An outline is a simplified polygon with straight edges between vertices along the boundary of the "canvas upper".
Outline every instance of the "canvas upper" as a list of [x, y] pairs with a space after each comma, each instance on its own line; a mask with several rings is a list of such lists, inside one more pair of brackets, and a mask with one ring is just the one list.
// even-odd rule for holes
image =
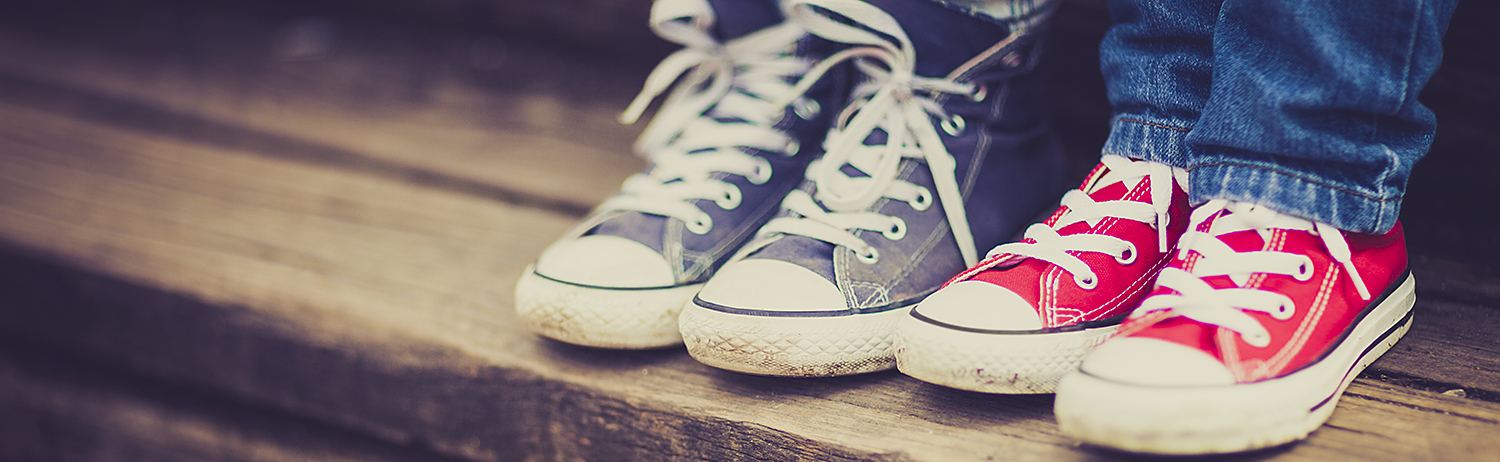
[[1062, 159], [1043, 119], [1039, 77], [1032, 72], [1038, 52], [1034, 38], [927, 2], [878, 1], [865, 3], [791, 2], [789, 17], [817, 36], [849, 45], [851, 51], [837, 57], [855, 61], [858, 74], [854, 99], [824, 143], [828, 154], [808, 171], [807, 180], [785, 200], [784, 209], [743, 252], [743, 258], [729, 264], [699, 293], [699, 304], [733, 312], [828, 314], [876, 312], [910, 305], [936, 290], [948, 277], [978, 260], [982, 250], [1011, 238], [1021, 226], [1032, 221], [1060, 188]]
[[810, 89], [791, 102], [779, 100], [817, 59], [830, 53], [834, 45], [808, 35], [794, 24], [786, 23], [773, 2], [657, 0], [652, 11], [653, 27], [662, 37], [685, 46], [664, 60], [648, 79], [645, 89], [627, 111], [626, 119], [637, 117], [656, 96], [677, 83], [634, 148], [651, 162], [646, 171], [627, 179], [621, 193], [599, 206], [575, 231], [546, 250], [535, 268], [538, 275], [558, 281], [609, 288], [669, 287], [703, 282], [777, 212], [781, 199], [801, 182], [806, 165], [821, 153], [820, 142], [831, 122], [833, 109], [841, 107], [849, 89], [833, 78]]
[[956, 275], [943, 289], [917, 307], [915, 316], [935, 324], [970, 330], [1015, 331], [1093, 327], [1119, 323], [1154, 288], [1156, 277], [1174, 253], [1178, 240], [1187, 228], [1189, 207], [1185, 188], [1187, 172], [1155, 163], [1107, 155], [1077, 190], [1068, 193], [1057, 210], [1043, 222], [1032, 226], [1021, 241], [996, 247], [983, 262]]
[[1119, 382], [1168, 386], [1249, 383], [1286, 376], [1319, 361], [1346, 338], [1350, 329], [1409, 275], [1403, 229], [1399, 223], [1387, 233], [1375, 235], [1342, 232], [1327, 225], [1287, 216], [1249, 204], [1213, 201], [1194, 210], [1192, 230], [1148, 298], [1121, 327], [1116, 336], [1103, 345], [1082, 365], [1082, 371]]

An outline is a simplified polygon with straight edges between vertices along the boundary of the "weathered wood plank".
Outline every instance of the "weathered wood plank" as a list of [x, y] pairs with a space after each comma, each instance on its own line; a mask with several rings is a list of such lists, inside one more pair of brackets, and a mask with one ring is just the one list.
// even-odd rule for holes
[[[761, 459], [812, 458], [916, 458], [1082, 459], [1101, 455], [1077, 451], [1052, 424], [1049, 398], [1000, 398], [953, 392], [888, 374], [829, 380], [789, 381], [740, 376], [704, 368], [678, 351], [630, 353], [578, 349], [540, 341], [512, 322], [510, 284], [539, 248], [571, 224], [567, 216], [369, 175], [76, 119], [23, 105], [0, 105], [0, 242], [10, 243], [0, 260], [0, 275], [18, 287], [0, 308], [0, 332], [84, 354], [178, 383], [211, 390], [396, 442], [421, 444], [443, 454], [469, 458], [506, 458], [521, 450], [559, 459], [609, 456]], [[1339, 456], [1376, 460], [1448, 458], [1500, 450], [1500, 443], [1484, 436], [1500, 426], [1500, 404], [1360, 379], [1331, 425], [1307, 443], [1274, 455], [1298, 461]], [[1429, 361], [1462, 362], [1453, 352], [1480, 348], [1455, 338], [1453, 345], [1431, 347]], [[1435, 341], [1420, 329], [1392, 355]], [[1484, 375], [1457, 375], [1432, 380], [1473, 384]]]
[[1500, 331], [1500, 320], [1495, 306], [1484, 306], [1443, 300], [1441, 292], [1431, 290], [1425, 293], [1419, 292], [1414, 324], [1408, 336], [1413, 341], [1404, 341], [1373, 366], [1369, 375], [1391, 374], [1387, 381], [1421, 387], [1440, 392], [1461, 389], [1466, 395], [1491, 401], [1500, 401], [1500, 347], [1495, 340], [1496, 333]]
[[260, 154], [366, 171], [414, 182], [580, 214], [617, 189], [625, 175], [644, 163], [629, 152], [636, 128], [621, 125], [614, 120], [643, 76], [643, 69], [610, 69], [621, 76], [605, 79], [575, 71], [579, 65], [557, 55], [515, 48], [510, 42], [484, 35], [423, 39], [422, 32], [363, 23], [253, 17], [196, 18], [223, 30], [185, 48], [175, 30], [111, 28], [128, 39], [105, 41], [20, 29], [0, 29], [0, 99], [123, 126], [244, 149]]
[[[465, 458], [513, 458], [523, 452], [546, 458], [922, 458], [1079, 459], [1102, 455], [1077, 451], [1055, 431], [1046, 398], [992, 398], [927, 387], [891, 374], [835, 380], [794, 382], [740, 376], [704, 369], [676, 351], [630, 354], [577, 349], [539, 341], [513, 326], [509, 284], [535, 253], [639, 164], [619, 149], [632, 135], [611, 120], [640, 76], [604, 78], [562, 58], [527, 53], [504, 38], [434, 38], [405, 44], [411, 34], [371, 35], [336, 19], [265, 22], [228, 15], [187, 27], [225, 28], [184, 49], [180, 23], [119, 43], [0, 27], [0, 171], [0, 278], [22, 289], [0, 304], [0, 332], [79, 352], [153, 375], [397, 442]], [[1442, 459], [1495, 452], [1497, 373], [1494, 268], [1419, 255], [1416, 261], [1423, 296], [1414, 333], [1358, 383], [1332, 423], [1307, 444], [1272, 455], [1294, 460], [1341, 457]], [[1101, 109], [1096, 90], [1064, 91], [1062, 122], [1085, 140], [1100, 133]], [[1055, 54], [1083, 73], [1063, 73], [1067, 87], [1090, 88], [1096, 66], [1086, 54]], [[1083, 37], [1101, 30], [1096, 10], [1090, 17], [1060, 23]], [[1450, 388], [1468, 389], [1469, 400], [1435, 394]], [[334, 46], [318, 49], [318, 31], [332, 32]], [[1084, 41], [1061, 41], [1063, 50], [1077, 52]]]
[[104, 369], [50, 352], [27, 351], [10, 341], [0, 351], [0, 434], [0, 459], [20, 461], [288, 461], [363, 461], [444, 460], [427, 451], [380, 442], [342, 429], [308, 422], [293, 416], [249, 408], [231, 400], [130, 377], [128, 373]]
[[[639, 20], [624, 10], [645, 9], [646, 1], [603, 4], [589, 0], [534, 5], [537, 11], [506, 13], [505, 22], [527, 18], [532, 24], [519, 29], [484, 15], [526, 7], [457, 0], [420, 5], [330, 0], [304, 10], [283, 11], [249, 6], [230, 10], [200, 4], [101, 6], [111, 19], [103, 22], [90, 15], [54, 15], [28, 22], [24, 13], [0, 19], [0, 98], [118, 125], [227, 146], [251, 152], [364, 171], [420, 184], [579, 214], [615, 190], [622, 178], [642, 164], [626, 152], [635, 130], [613, 120], [661, 49], [646, 45], [644, 25], [598, 28], [596, 15]], [[1423, 97], [1443, 122], [1434, 150], [1413, 179], [1405, 215], [1414, 251], [1428, 256], [1464, 260], [1465, 271], [1446, 271], [1443, 280], [1423, 279], [1423, 284], [1442, 284], [1447, 295], [1500, 307], [1500, 264], [1500, 246], [1473, 246], [1494, 223], [1489, 215], [1447, 213], [1489, 207], [1468, 190], [1500, 166], [1500, 157], [1481, 155], [1500, 150], [1500, 140], [1490, 128], [1500, 122], [1500, 113], [1483, 109], [1500, 103], [1499, 65], [1480, 44], [1488, 37], [1482, 21], [1496, 5], [1465, 2], [1447, 37], [1446, 63]], [[1062, 4], [1042, 71], [1048, 74], [1057, 128], [1064, 132], [1069, 158], [1079, 174], [1094, 164], [1109, 114], [1097, 65], [1097, 43], [1109, 23], [1104, 5], [1096, 0], [1070, 0]], [[565, 37], [591, 45], [579, 55], [532, 49], [540, 42], [554, 43]], [[411, 19], [428, 14], [451, 19], [461, 13], [477, 21], [460, 26]], [[385, 16], [334, 14], [338, 7], [385, 12]], [[618, 41], [633, 45], [618, 53], [600, 53]], [[524, 32], [534, 26], [549, 31], [540, 35]], [[580, 19], [562, 22], [562, 10]]]
[[[0, 40], [0, 83], [0, 97], [13, 104], [169, 138], [189, 140], [254, 155], [289, 159], [401, 179], [411, 183], [577, 214], [613, 191], [619, 180], [637, 167], [638, 160], [602, 147], [630, 143], [608, 118], [614, 109], [597, 102], [578, 105], [568, 86], [553, 88], [554, 80], [507, 77], [517, 88], [491, 92], [453, 74], [412, 72], [427, 67], [422, 54], [380, 58], [367, 50], [347, 50], [313, 63], [269, 61], [252, 73], [236, 69], [255, 46], [236, 42], [214, 44], [225, 51], [208, 65], [190, 66], [204, 57], [107, 52], [81, 43], [47, 41], [19, 33], [16, 40]], [[1434, 291], [1467, 306], [1494, 306], [1500, 299], [1500, 267], [1419, 255], [1414, 261], [1424, 295]], [[1440, 384], [1494, 391], [1499, 381], [1494, 356], [1466, 355], [1458, 350], [1467, 361], [1446, 363], [1448, 373], [1430, 377], [1432, 368], [1415, 361], [1388, 372], [1398, 375], [1416, 374]], [[573, 76], [554, 58], [534, 54], [514, 59], [524, 75]], [[410, 97], [390, 87], [419, 87], [418, 93], [456, 93], [464, 97]], [[254, 43], [275, 41], [265, 34], [228, 34]], [[404, 72], [373, 64], [384, 59], [402, 61]], [[375, 83], [353, 83], [351, 75], [376, 74]], [[599, 136], [567, 137], [560, 133], [581, 128]], [[99, 150], [88, 145], [58, 149], [86, 153]], [[157, 185], [190, 180], [154, 178]], [[119, 161], [89, 160], [103, 167]], [[353, 93], [375, 95], [362, 99]]]

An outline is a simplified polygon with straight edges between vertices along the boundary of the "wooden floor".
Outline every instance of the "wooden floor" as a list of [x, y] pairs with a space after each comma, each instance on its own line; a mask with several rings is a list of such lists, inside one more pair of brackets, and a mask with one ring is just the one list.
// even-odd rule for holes
[[[643, 74], [639, 65], [604, 65], [491, 37], [456, 39], [328, 18], [248, 18], [226, 13], [184, 25], [148, 16], [109, 40], [83, 39], [44, 23], [0, 23], [0, 282], [0, 460], [120, 460], [707, 459], [1076, 460], [1121, 458], [1120, 454], [1078, 447], [1055, 428], [1050, 397], [988, 396], [934, 388], [891, 372], [839, 379], [783, 380], [738, 375], [702, 367], [681, 351], [617, 352], [576, 348], [537, 339], [514, 323], [512, 285], [527, 262], [642, 163], [624, 151], [635, 130], [613, 122]], [[1495, 266], [1413, 242], [1419, 296], [1416, 324], [1408, 337], [1354, 383], [1328, 425], [1303, 444], [1246, 455], [1245, 460], [1500, 460], [1500, 287]], [[181, 43], [183, 27], [199, 32], [192, 44]]]

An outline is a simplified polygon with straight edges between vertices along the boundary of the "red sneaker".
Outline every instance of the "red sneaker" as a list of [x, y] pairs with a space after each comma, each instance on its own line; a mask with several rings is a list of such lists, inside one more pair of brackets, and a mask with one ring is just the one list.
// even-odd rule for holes
[[1107, 338], [1153, 286], [1156, 276], [1168, 261], [1179, 236], [1186, 230], [1189, 208], [1184, 188], [1186, 173], [1161, 164], [1107, 155], [1080, 188], [1063, 197], [1062, 206], [1045, 222], [1030, 226], [1023, 241], [997, 246], [984, 261], [957, 276], [915, 308], [898, 330], [897, 367], [905, 374], [932, 383], [967, 390], [996, 393], [1051, 393], [1062, 375], [1077, 368], [1084, 355]]
[[1193, 231], [1185, 235], [1177, 256], [1159, 276], [1156, 289], [1113, 336], [1060, 384], [1055, 411], [1062, 430], [1088, 443], [1130, 451], [1169, 454], [1200, 454], [1234, 452], [1273, 446], [1301, 439], [1326, 421], [1342, 393], [1355, 376], [1402, 337], [1409, 326], [1415, 297], [1401, 225], [1382, 235], [1347, 234], [1328, 225], [1295, 218], [1249, 204], [1212, 201], [1193, 211]]

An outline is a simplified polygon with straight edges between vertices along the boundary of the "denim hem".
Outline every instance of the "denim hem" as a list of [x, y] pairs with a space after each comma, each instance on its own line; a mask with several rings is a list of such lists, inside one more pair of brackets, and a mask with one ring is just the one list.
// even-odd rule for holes
[[1248, 202], [1268, 207], [1278, 212], [1328, 224], [1345, 231], [1360, 233], [1383, 233], [1390, 230], [1398, 219], [1401, 195], [1379, 196], [1324, 181], [1279, 167], [1244, 162], [1215, 155], [1201, 155], [1195, 165], [1189, 166], [1191, 202], [1196, 205], [1215, 199]]
[[1152, 118], [1122, 114], [1114, 117], [1110, 134], [1102, 149], [1103, 154], [1124, 156], [1129, 158], [1160, 163], [1180, 168], [1187, 168], [1190, 150], [1186, 142], [1186, 138], [1191, 128], [1189, 124], [1173, 121], [1165, 121]]

